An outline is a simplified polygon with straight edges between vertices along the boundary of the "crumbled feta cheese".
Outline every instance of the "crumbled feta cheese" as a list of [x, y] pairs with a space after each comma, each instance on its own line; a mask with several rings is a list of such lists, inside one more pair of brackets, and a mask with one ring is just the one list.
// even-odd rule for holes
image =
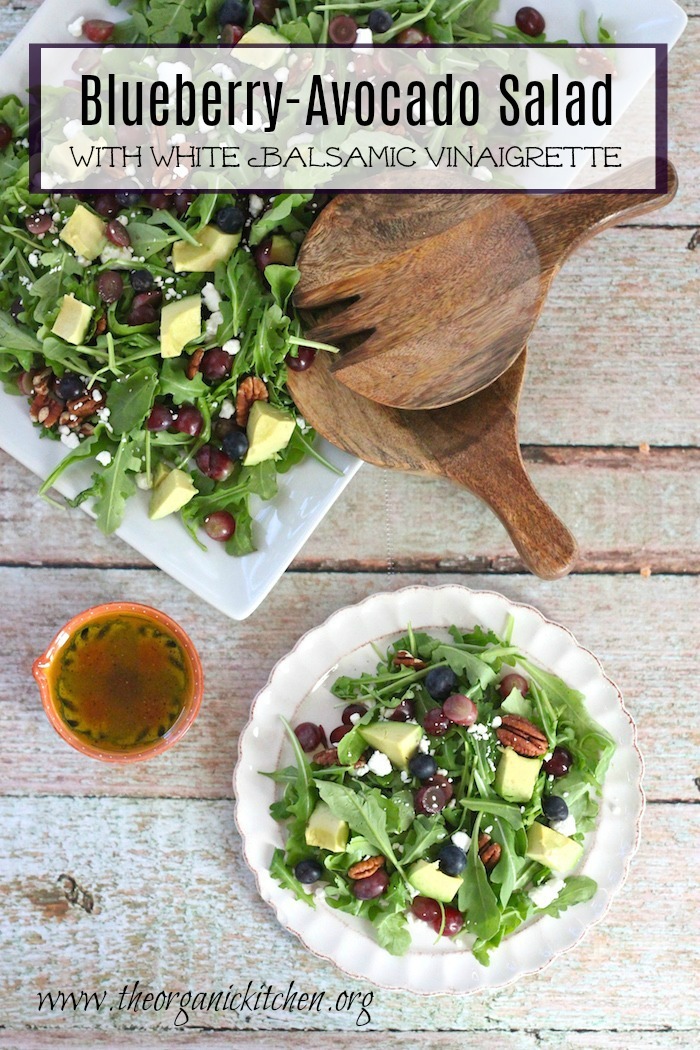
[[159, 79], [165, 81], [171, 91], [174, 91], [177, 85], [176, 77], [179, 73], [182, 77], [183, 81], [192, 81], [192, 71], [189, 66], [182, 62], [160, 62], [157, 66], [157, 74]]
[[75, 432], [70, 432], [66, 434], [61, 434], [61, 442], [70, 449], [76, 449], [80, 443], [79, 437]]
[[217, 63], [211, 66], [211, 72], [216, 76], [225, 81], [230, 81], [235, 77], [230, 67], [223, 63]]
[[502, 718], [497, 715], [492, 719], [491, 724], [491, 728], [497, 728], [501, 726], [502, 722]]
[[174, 133], [168, 140], [168, 145], [177, 146], [185, 143], [186, 141], [185, 135], [181, 133]]
[[471, 839], [470, 837], [465, 831], [457, 831], [450, 837], [453, 844], [461, 849], [466, 853], [470, 847]]
[[[204, 335], [205, 339], [211, 338], [216, 336], [219, 327], [223, 320], [223, 316], [221, 312], [217, 310], [214, 310], [206, 322]], [[166, 293], [166, 298], [171, 298], [170, 293]], [[174, 296], [176, 293], [172, 292]]]
[[493, 173], [485, 166], [481, 165], [473, 169], [472, 176], [476, 179], [483, 182], [489, 182], [493, 180]]
[[173, 173], [177, 178], [182, 179], [186, 178], [188, 174], [188, 169], [182, 165], [178, 165], [173, 169]]
[[551, 752], [547, 752], [544, 757], [543, 761], [546, 762], [550, 761], [552, 758], [552, 754]]
[[152, 486], [147, 473], [140, 473], [135, 475], [135, 479], [137, 487], [141, 490], [145, 491], [151, 489]]
[[565, 884], [563, 879], [557, 878], [553, 878], [548, 880], [540, 885], [529, 890], [528, 895], [535, 905], [539, 908], [546, 908], [558, 897]]
[[103, 450], [96, 455], [95, 458], [101, 465], [105, 467], [109, 466], [112, 461], [112, 457], [111, 453], [107, 450]]
[[385, 776], [390, 774], [393, 768], [390, 760], [382, 751], [374, 751], [367, 764], [370, 770], [378, 776]]
[[251, 194], [249, 198], [249, 209], [251, 216], [256, 217], [261, 213], [264, 207], [264, 202], [262, 198], [255, 194]]
[[223, 343], [222, 350], [231, 356], [235, 356], [239, 352], [241, 344], [239, 339], [233, 338]]
[[202, 301], [209, 311], [213, 313], [218, 310], [221, 303], [221, 296], [213, 283], [208, 282], [203, 286], [201, 294]]
[[362, 766], [354, 768], [353, 773], [356, 776], [361, 777], [367, 774], [370, 769], [369, 765], [365, 763]]
[[105, 245], [100, 255], [101, 262], [106, 263], [113, 261], [130, 262], [133, 256], [133, 248], [130, 246], [119, 246], [109, 243]]
[[467, 732], [475, 737], [475, 739], [484, 741], [489, 739], [489, 732], [488, 728], [485, 724], [477, 722], [468, 727]]
[[73, 37], [77, 39], [82, 36], [82, 31], [85, 20], [85, 16], [80, 16], [67, 26], [68, 33]]
[[219, 418], [224, 419], [229, 419], [233, 417], [235, 413], [235, 407], [232, 400], [226, 399], [222, 402], [219, 414]]
[[436, 772], [439, 775], [446, 777], [448, 776], [448, 772], [447, 769], [442, 768], [438, 768]]
[[35, 251], [31, 251], [28, 256], [27, 259], [30, 265], [35, 268], [39, 265], [40, 259], [39, 253]]
[[274, 76], [275, 80], [281, 83], [286, 82], [289, 76], [290, 70], [285, 67], [281, 67], [275, 71]]
[[91, 392], [92, 397], [95, 402], [100, 402], [103, 398], [102, 392], [98, 389], [93, 389]]
[[354, 713], [350, 715], [350, 721], [352, 725], [356, 725], [359, 721], [361, 717], [362, 717], [360, 713]]
[[405, 770], [400, 772], [400, 778], [403, 783], [410, 783], [412, 779], [411, 775]]
[[484, 828], [484, 833], [486, 834], [490, 834], [493, 830], [493, 825], [488, 826]]
[[560, 821], [554, 821], [550, 822], [550, 827], [555, 831], [567, 837], [569, 837], [576, 833], [576, 823], [574, 818], [570, 813], [566, 818]]
[[[371, 45], [373, 42], [373, 35], [372, 30], [366, 27], [359, 27], [357, 31], [355, 42], [355, 46], [352, 47], [352, 51], [358, 53], [363, 53], [363, 49], [362, 46], [356, 46], [359, 45]], [[373, 53], [369, 50], [365, 50], [364, 53]]]
[[127, 226], [129, 221], [128, 216], [122, 214], [116, 217], [116, 221], [125, 227]]
[[418, 746], [418, 750], [423, 753], [429, 753], [430, 744], [428, 738], [424, 735], [420, 740]]

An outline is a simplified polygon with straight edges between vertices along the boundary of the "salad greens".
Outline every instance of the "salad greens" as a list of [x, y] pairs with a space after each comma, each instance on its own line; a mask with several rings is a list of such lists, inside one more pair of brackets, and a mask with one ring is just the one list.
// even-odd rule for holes
[[[235, 422], [242, 428], [236, 399], [245, 378], [263, 382], [269, 404], [291, 419], [297, 417], [285, 384], [288, 361], [329, 347], [306, 343], [289, 298], [300, 276], [292, 260], [325, 195], [285, 193], [268, 197], [240, 194], [131, 195], [30, 194], [26, 106], [15, 96], [0, 97], [0, 121], [12, 138], [0, 151], [0, 379], [7, 392], [30, 397], [30, 414], [41, 437], [65, 443], [66, 456], [39, 490], [45, 495], [63, 473], [78, 464], [91, 467], [91, 481], [71, 504], [91, 500], [100, 529], [109, 534], [119, 527], [129, 500], [139, 489], [153, 490], [174, 469], [188, 473], [197, 493], [175, 508], [197, 544], [202, 527], [234, 556], [256, 549], [250, 497], [270, 500], [277, 492], [277, 478], [309, 454], [321, 459], [313, 447], [314, 433], [298, 417], [288, 445], [252, 467], [244, 466], [242, 453], [227, 461], [220, 448]], [[547, 34], [533, 37], [495, 21], [500, 0], [271, 0], [262, 13], [248, 3], [244, 29], [260, 18], [271, 21], [285, 38], [295, 44], [325, 43], [332, 17], [349, 13], [360, 28], [380, 8], [392, 26], [372, 36], [379, 43], [392, 43], [411, 26], [438, 43], [475, 44], [502, 41], [541, 43]], [[130, 0], [127, 19], [115, 25], [111, 43], [215, 43], [221, 38], [222, 0]], [[177, 241], [196, 246], [198, 234], [232, 208], [244, 214], [241, 244], [210, 272], [174, 272], [171, 253]], [[204, 301], [206, 328], [178, 358], [162, 358], [159, 337], [160, 308], [190, 296]], [[91, 261], [78, 255], [59, 235], [78, 207], [122, 224], [116, 239]], [[76, 345], [52, 331], [66, 296], [91, 316]], [[189, 367], [194, 351], [223, 348], [232, 357], [225, 375], [202, 376], [201, 366]], [[469, 676], [475, 665], [469, 652], [445, 651], [442, 656]], [[55, 397], [66, 375], [80, 382], [81, 398]], [[283, 239], [282, 258], [266, 254], [272, 236]], [[494, 667], [482, 664], [478, 684], [486, 689]], [[226, 532], [207, 525], [211, 515], [229, 521]], [[599, 20], [598, 41], [608, 44], [612, 39]], [[214, 466], [202, 467], [201, 452], [207, 465], [208, 448], [214, 449]]]
[[[555, 868], [556, 853], [539, 854], [532, 848], [533, 832], [551, 836], [580, 860], [584, 838], [595, 826], [602, 784], [616, 746], [608, 733], [587, 714], [584, 696], [536, 664], [504, 638], [478, 627], [465, 631], [452, 626], [449, 641], [411, 630], [391, 644], [373, 672], [338, 677], [330, 690], [343, 709], [341, 737], [331, 749], [323, 747], [325, 736], [311, 723], [285, 727], [293, 749], [294, 764], [265, 774], [278, 784], [282, 795], [271, 807], [272, 816], [286, 827], [285, 847], [274, 852], [271, 875], [313, 908], [321, 898], [330, 906], [371, 922], [379, 945], [398, 956], [410, 949], [413, 931], [424, 922], [470, 948], [479, 962], [488, 966], [490, 952], [523, 923], [544, 913], [554, 916], [594, 895], [597, 883], [584, 875], [568, 874], [579, 861], [562, 866], [565, 878]], [[503, 729], [525, 720], [544, 743], [534, 761], [534, 787], [514, 801], [499, 779], [500, 766], [508, 752], [533, 756], [509, 743]], [[426, 864], [462, 878], [451, 899], [412, 881]], [[357, 893], [358, 877], [352, 866], [369, 858], [380, 858], [378, 891], [368, 899]], [[405, 764], [389, 744], [390, 759], [375, 742], [388, 725], [393, 741], [399, 733], [414, 740]], [[309, 837], [310, 819], [322, 810], [330, 838]], [[426, 784], [438, 788], [439, 801], [425, 800]], [[327, 727], [341, 718], [329, 712]]]

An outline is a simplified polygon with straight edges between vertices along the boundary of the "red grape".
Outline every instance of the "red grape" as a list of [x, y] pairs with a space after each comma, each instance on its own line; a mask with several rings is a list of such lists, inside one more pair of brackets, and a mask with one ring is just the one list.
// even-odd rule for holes
[[387, 889], [389, 882], [389, 877], [384, 868], [380, 868], [370, 876], [353, 881], [352, 887], [355, 897], [360, 900], [368, 900], [376, 898], [382, 895]]
[[221, 45], [234, 46], [240, 41], [245, 31], [243, 27], [233, 24], [226, 24], [222, 26], [220, 38]]
[[423, 786], [432, 786], [440, 788], [445, 795], [446, 802], [449, 802], [453, 795], [453, 785], [444, 774], [436, 773], [426, 779]]
[[331, 19], [328, 28], [328, 36], [333, 44], [349, 46], [356, 42], [358, 26], [354, 19], [347, 15], [341, 14]]
[[462, 929], [464, 920], [462, 914], [454, 907], [450, 905], [444, 905], [444, 926], [442, 931], [442, 935], [448, 937], [455, 936]]
[[448, 800], [445, 792], [441, 787], [434, 785], [425, 785], [417, 790], [414, 799], [415, 810], [418, 814], [429, 815], [433, 815], [443, 810]]
[[114, 303], [119, 299], [123, 292], [124, 285], [122, 276], [116, 271], [104, 271], [98, 277], [96, 283], [97, 292], [101, 300], [106, 303]]
[[573, 757], [567, 749], [560, 747], [556, 747], [552, 753], [552, 757], [543, 763], [543, 767], [546, 773], [557, 778], [565, 776], [573, 763]]
[[303, 722], [298, 725], [294, 731], [304, 752], [312, 752], [318, 747], [321, 742], [321, 736], [320, 727], [310, 722]]
[[253, 10], [253, 23], [256, 24], [262, 22], [272, 25], [275, 19], [275, 15], [279, 5], [277, 0], [253, 0], [252, 4]]
[[415, 46], [426, 43], [431, 43], [432, 39], [429, 35], [425, 34], [419, 29], [415, 27], [409, 27], [398, 34], [394, 42], [400, 46]]
[[108, 222], [105, 228], [105, 235], [110, 242], [119, 247], [127, 247], [131, 245], [131, 240], [128, 232], [125, 226], [120, 222], [113, 220]]
[[353, 725], [341, 725], [331, 731], [329, 738], [331, 744], [337, 744], [345, 735], [351, 731]]
[[209, 383], [217, 382], [229, 376], [232, 369], [233, 357], [220, 347], [213, 347], [205, 352], [202, 358], [199, 369], [205, 380]]
[[31, 233], [37, 235], [45, 234], [52, 227], [52, 219], [50, 214], [38, 212], [31, 215], [25, 219], [25, 225], [27, 230]]
[[143, 194], [146, 205], [155, 210], [164, 210], [168, 208], [171, 202], [171, 200], [169, 196], [162, 192], [156, 191], [150, 191]]
[[83, 22], [82, 31], [85, 37], [90, 41], [96, 43], [104, 43], [110, 39], [115, 28], [115, 24], [109, 21], [98, 19], [93, 19]]
[[101, 194], [97, 196], [93, 205], [94, 209], [100, 216], [111, 219], [116, 217], [119, 211], [120, 206], [114, 195], [110, 194]]
[[155, 404], [146, 422], [146, 428], [151, 431], [155, 432], [168, 430], [175, 424], [176, 416], [174, 412], [169, 406], [162, 404]]
[[363, 716], [367, 711], [367, 707], [363, 704], [352, 704], [345, 707], [342, 714], [342, 722], [348, 726], [353, 726], [352, 716], [355, 715]]
[[527, 6], [518, 10], [515, 17], [515, 23], [518, 29], [524, 34], [531, 37], [536, 37], [542, 34], [545, 29], [545, 20], [543, 16], [537, 9]]
[[218, 482], [222, 481], [229, 477], [234, 468], [234, 464], [224, 452], [214, 446], [206, 444], [197, 453], [195, 458], [199, 470], [206, 476]]
[[444, 713], [441, 707], [430, 708], [424, 718], [424, 727], [427, 733], [434, 736], [439, 736], [444, 734], [450, 726], [450, 720]]
[[443, 702], [443, 712], [451, 722], [459, 725], [466, 726], [472, 725], [477, 720], [478, 714], [477, 707], [473, 700], [462, 694], [452, 694]]
[[513, 689], [517, 689], [523, 697], [527, 695], [529, 688], [529, 683], [522, 675], [515, 673], [511, 673], [503, 677], [498, 686], [499, 694], [505, 700]]
[[176, 430], [191, 437], [196, 437], [201, 431], [203, 424], [203, 418], [200, 412], [195, 406], [185, 404], [180, 407], [176, 418], [174, 424]]
[[431, 898], [419, 895], [414, 898], [411, 905], [411, 912], [417, 919], [426, 923], [437, 933], [442, 925], [442, 911], [438, 902]]
[[204, 520], [204, 530], [211, 539], [222, 542], [226, 541], [234, 534], [236, 525], [234, 517], [227, 511], [221, 510], [208, 515]]
[[11, 128], [6, 122], [0, 122], [0, 149], [3, 149], [11, 143], [13, 138], [13, 133]]
[[391, 720], [406, 722], [415, 717], [415, 704], [410, 700], [402, 700], [393, 710], [389, 716]]
[[296, 356], [290, 353], [285, 358], [286, 365], [294, 371], [300, 372], [308, 369], [314, 362], [316, 355], [316, 350], [310, 347], [300, 346]]

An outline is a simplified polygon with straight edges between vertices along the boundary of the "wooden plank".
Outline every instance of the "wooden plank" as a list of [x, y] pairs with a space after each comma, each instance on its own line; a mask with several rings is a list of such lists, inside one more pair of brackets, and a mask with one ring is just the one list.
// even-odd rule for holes
[[[695, 657], [700, 585], [698, 577], [579, 576], [548, 584], [524, 576], [472, 577], [368, 574], [287, 574], [261, 609], [246, 622], [235, 624], [213, 611], [158, 571], [2, 569], [0, 583], [7, 640], [0, 710], [0, 767], [4, 772], [3, 794], [26, 794], [230, 797], [238, 733], [244, 724], [252, 699], [264, 684], [274, 663], [289, 651], [301, 634], [324, 620], [334, 609], [379, 591], [417, 583], [468, 583], [470, 587], [497, 589], [515, 600], [528, 602], [573, 630], [580, 642], [599, 656], [608, 674], [618, 683], [639, 726], [640, 746], [647, 760], [645, 787], [650, 799], [699, 800], [694, 777], [698, 778]], [[203, 658], [206, 682], [205, 699], [197, 721], [184, 741], [156, 761], [117, 768], [81, 757], [57, 737], [45, 718], [30, 672], [31, 663], [69, 616], [93, 604], [113, 599], [140, 600], [171, 613], [191, 635]]]
[[[684, 35], [671, 54], [669, 64], [669, 156], [678, 169], [680, 177], [680, 190], [675, 201], [662, 211], [637, 220], [639, 225], [673, 224], [696, 225], [698, 221], [697, 201], [700, 196], [700, 168], [697, 163], [696, 145], [700, 137], [700, 108], [696, 104], [698, 85], [697, 53], [700, 35], [700, 19], [692, 17]], [[39, 5], [39, 0], [19, 0], [5, 10], [0, 28], [0, 52], [4, 44], [9, 43]], [[700, 0], [685, 0], [680, 4], [693, 16], [700, 16]]]
[[[589, 1032], [663, 1029], [673, 1022], [680, 1030], [697, 1029], [700, 1018], [691, 992], [698, 959], [687, 921], [700, 905], [697, 877], [700, 806], [651, 805], [646, 816], [643, 841], [628, 882], [603, 922], [576, 948], [546, 970], [497, 994], [423, 999], [406, 993], [388, 992], [350, 978], [310, 954], [278, 926], [243, 863], [229, 801], [47, 798], [0, 801], [0, 840], [5, 939], [0, 969], [4, 976], [3, 1015], [7, 1026], [31, 1025], [55, 1031], [67, 1024], [79, 1029], [173, 1031], [175, 1013], [118, 1010], [121, 989], [139, 979], [142, 990], [194, 990], [259, 989], [262, 984], [286, 991], [292, 979], [297, 990], [325, 992], [321, 1014], [255, 1008], [254, 1002], [241, 1011], [193, 1013], [189, 1024], [225, 1030], [318, 1028], [356, 1032], [361, 1000], [348, 1009], [335, 1008], [348, 990], [362, 993], [372, 1029], [471, 1031], [486, 1033], [579, 1029]], [[79, 1012], [62, 1017], [38, 1009], [39, 990], [106, 992], [114, 1010]], [[67, 875], [95, 900], [91, 912], [66, 900]]]
[[[524, 449], [535, 483], [576, 536], [581, 550], [575, 572], [639, 571], [647, 566], [655, 573], [700, 571], [700, 523], [695, 509], [700, 505], [700, 450], [653, 449], [645, 453], [635, 449], [529, 448]], [[513, 572], [523, 568], [504, 529], [482, 503], [466, 491], [445, 481], [389, 472], [366, 465], [298, 555], [296, 570], [384, 570], [390, 552], [397, 571]], [[8, 565], [62, 565], [147, 566], [146, 560], [117, 538], [106, 538], [80, 511], [63, 511], [36, 497], [37, 481], [18, 464], [0, 453], [0, 563]]]
[[[662, 1029], [618, 1032], [605, 1029], [598, 1031], [558, 1032], [541, 1029], [537, 1031], [498, 1031], [498, 1050], [686, 1050], [697, 1035], [696, 1030], [666, 1031]], [[288, 1050], [328, 1050], [330, 1033], [317, 1031], [294, 1032], [277, 1030], [273, 1032], [254, 1031], [222, 1032], [192, 1028], [177, 1032], [176, 1043], [171, 1033], [138, 1032], [138, 1050], [171, 1050], [175, 1044], [179, 1050], [204, 1047], [208, 1050]], [[3, 1050], [117, 1050], [135, 1046], [134, 1033], [115, 1034], [92, 1030], [88, 1036], [68, 1029], [44, 1031], [5, 1032]], [[332, 1040], [335, 1050], [356, 1050], [360, 1038], [364, 1050], [455, 1050], [457, 1033], [419, 1030], [412, 1033], [362, 1031], [333, 1032]], [[458, 1050], [483, 1050], [490, 1029], [458, 1032]]]

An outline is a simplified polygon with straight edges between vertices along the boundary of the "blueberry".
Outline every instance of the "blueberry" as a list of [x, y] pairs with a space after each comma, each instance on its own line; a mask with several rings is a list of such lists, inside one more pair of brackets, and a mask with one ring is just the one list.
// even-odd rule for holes
[[434, 758], [430, 754], [418, 752], [410, 760], [408, 764], [408, 770], [414, 777], [420, 780], [424, 780], [434, 775], [437, 770], [437, 764]]
[[85, 384], [75, 373], [67, 372], [56, 382], [56, 394], [64, 401], [69, 401], [74, 400], [82, 396], [85, 392]]
[[380, 34], [389, 31], [393, 25], [393, 17], [388, 11], [381, 9], [375, 9], [370, 14], [368, 20], [368, 28], [375, 34]]
[[215, 225], [225, 234], [233, 234], [240, 231], [244, 224], [245, 220], [245, 216], [242, 210], [236, 206], [230, 205], [219, 209], [214, 218]]
[[154, 282], [154, 278], [151, 272], [145, 269], [135, 269], [130, 272], [130, 282], [135, 292], [139, 293], [149, 291], [153, 286]]
[[457, 876], [463, 871], [466, 865], [466, 853], [459, 847], [453, 844], [446, 844], [441, 849], [438, 855], [439, 869], [448, 876]]
[[218, 21], [220, 25], [224, 25], [231, 24], [243, 26], [246, 21], [248, 13], [248, 5], [240, 0], [224, 0], [218, 14]]
[[456, 691], [458, 679], [454, 672], [448, 667], [437, 667], [430, 670], [426, 676], [424, 682], [426, 689], [432, 698], [438, 700], [444, 700], [450, 695]]
[[297, 863], [294, 869], [294, 873], [297, 880], [303, 884], [310, 884], [319, 880], [323, 874], [323, 868], [321, 864], [313, 859], [305, 859]]
[[565, 801], [560, 796], [552, 795], [542, 798], [542, 810], [549, 821], [560, 821], [564, 820], [568, 817], [569, 813], [568, 807]]
[[222, 443], [222, 448], [225, 453], [231, 460], [236, 461], [240, 460], [244, 457], [248, 450], [249, 444], [247, 436], [245, 432], [241, 430], [233, 430], [224, 436]]
[[142, 194], [138, 191], [120, 191], [113, 194], [120, 205], [125, 206], [134, 205], [140, 198]]

